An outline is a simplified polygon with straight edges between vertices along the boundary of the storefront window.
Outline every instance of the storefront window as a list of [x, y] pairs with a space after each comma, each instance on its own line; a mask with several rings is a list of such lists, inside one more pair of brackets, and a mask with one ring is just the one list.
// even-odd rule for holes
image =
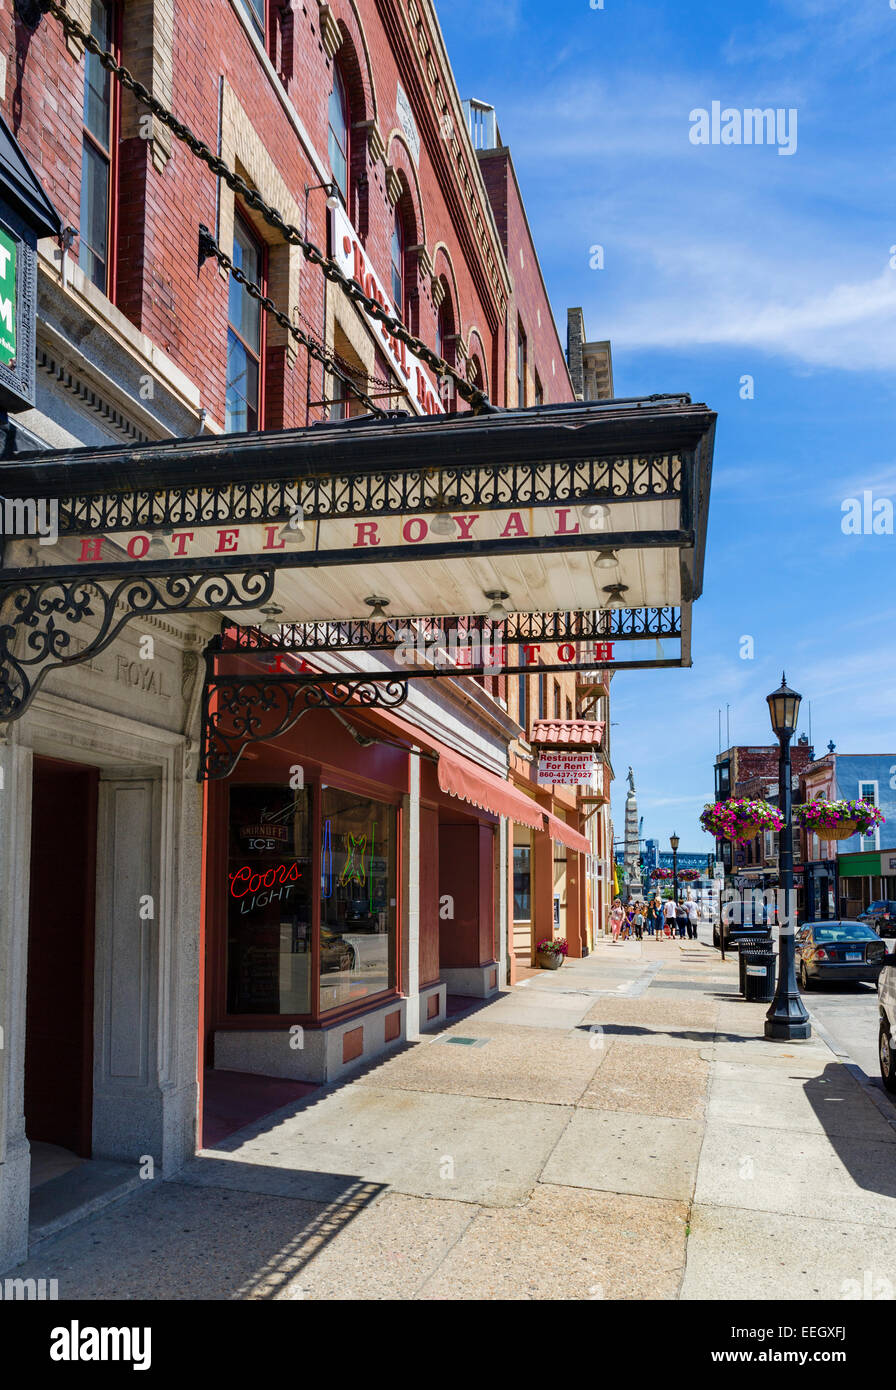
[[306, 1014], [310, 1012], [312, 947], [311, 790], [293, 792], [280, 786], [235, 786], [230, 791], [228, 886], [227, 1003], [228, 1014]]
[[395, 878], [396, 852], [396, 808], [354, 793], [324, 786], [321, 797], [320, 935], [320, 1010], [324, 1012], [385, 991], [395, 982], [396, 899]]
[[531, 921], [531, 880], [530, 845], [513, 845], [513, 881], [514, 903], [513, 917], [515, 921]]

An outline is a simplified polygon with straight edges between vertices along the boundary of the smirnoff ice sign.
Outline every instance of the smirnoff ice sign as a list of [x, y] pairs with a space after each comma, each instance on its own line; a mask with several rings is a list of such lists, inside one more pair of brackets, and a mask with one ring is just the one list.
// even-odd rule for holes
[[[341, 206], [330, 211], [331, 253], [334, 260], [345, 274], [358, 282], [366, 294], [375, 300], [391, 315], [396, 315], [396, 310], [373, 269], [353, 227]], [[437, 387], [421, 362], [408, 351], [404, 343], [389, 334], [384, 325], [378, 323], [375, 328], [380, 347], [396, 375], [406, 388], [413, 408], [420, 414], [444, 414]]]

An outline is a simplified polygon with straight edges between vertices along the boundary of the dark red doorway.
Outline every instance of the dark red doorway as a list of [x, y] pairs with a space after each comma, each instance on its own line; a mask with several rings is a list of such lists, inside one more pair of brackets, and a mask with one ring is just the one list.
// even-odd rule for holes
[[94, 931], [98, 769], [35, 755], [33, 783], [25, 1071], [25, 1121], [28, 1140], [57, 1144], [87, 1158], [91, 1155]]

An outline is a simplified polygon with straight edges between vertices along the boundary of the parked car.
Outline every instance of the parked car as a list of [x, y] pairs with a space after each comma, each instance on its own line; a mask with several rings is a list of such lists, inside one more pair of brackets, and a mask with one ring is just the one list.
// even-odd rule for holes
[[806, 992], [819, 983], [828, 981], [876, 983], [886, 955], [886, 947], [874, 931], [863, 922], [833, 919], [809, 922], [798, 930], [795, 944], [800, 988]]
[[891, 1037], [893, 1025], [896, 1021], [896, 954], [885, 955], [883, 967], [880, 972], [878, 983], [879, 1025], [879, 1062], [882, 1081], [888, 1091], [896, 1093], [896, 1051]]
[[871, 927], [881, 937], [896, 937], [896, 900], [878, 900], [871, 903], [865, 911], [859, 914], [857, 920]]

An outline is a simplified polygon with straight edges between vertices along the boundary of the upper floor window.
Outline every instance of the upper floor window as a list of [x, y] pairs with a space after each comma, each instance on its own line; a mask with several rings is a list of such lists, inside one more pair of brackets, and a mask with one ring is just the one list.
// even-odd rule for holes
[[260, 37], [264, 38], [266, 30], [266, 0], [244, 0], [245, 7]]
[[391, 261], [392, 297], [395, 314], [403, 319], [406, 317], [405, 308], [406, 269], [405, 264], [406, 237], [403, 221], [397, 207], [394, 218], [391, 246]]
[[521, 322], [518, 326], [517, 361], [517, 404], [521, 407], [526, 405], [527, 342]]
[[[111, 298], [114, 294], [115, 194], [117, 170], [117, 86], [94, 54], [85, 52], [85, 71], [82, 140], [82, 167], [79, 264], [90, 281]], [[118, 7], [107, 0], [91, 0], [91, 32], [103, 49], [117, 54]]]
[[[263, 338], [264, 326], [260, 304], [232, 277], [229, 284], [225, 429], [229, 432], [258, 429], [262, 414], [263, 372]], [[265, 292], [266, 266], [265, 248], [241, 216], [237, 215], [234, 222], [233, 262], [245, 275], [248, 280], [258, 285]]]
[[535, 406], [540, 406], [544, 404], [544, 393], [542, 383], [536, 371], [535, 378], [534, 401]]
[[338, 67], [334, 67], [334, 80], [329, 99], [328, 116], [328, 151], [330, 167], [344, 203], [348, 204], [349, 140], [349, 105], [344, 81]]

